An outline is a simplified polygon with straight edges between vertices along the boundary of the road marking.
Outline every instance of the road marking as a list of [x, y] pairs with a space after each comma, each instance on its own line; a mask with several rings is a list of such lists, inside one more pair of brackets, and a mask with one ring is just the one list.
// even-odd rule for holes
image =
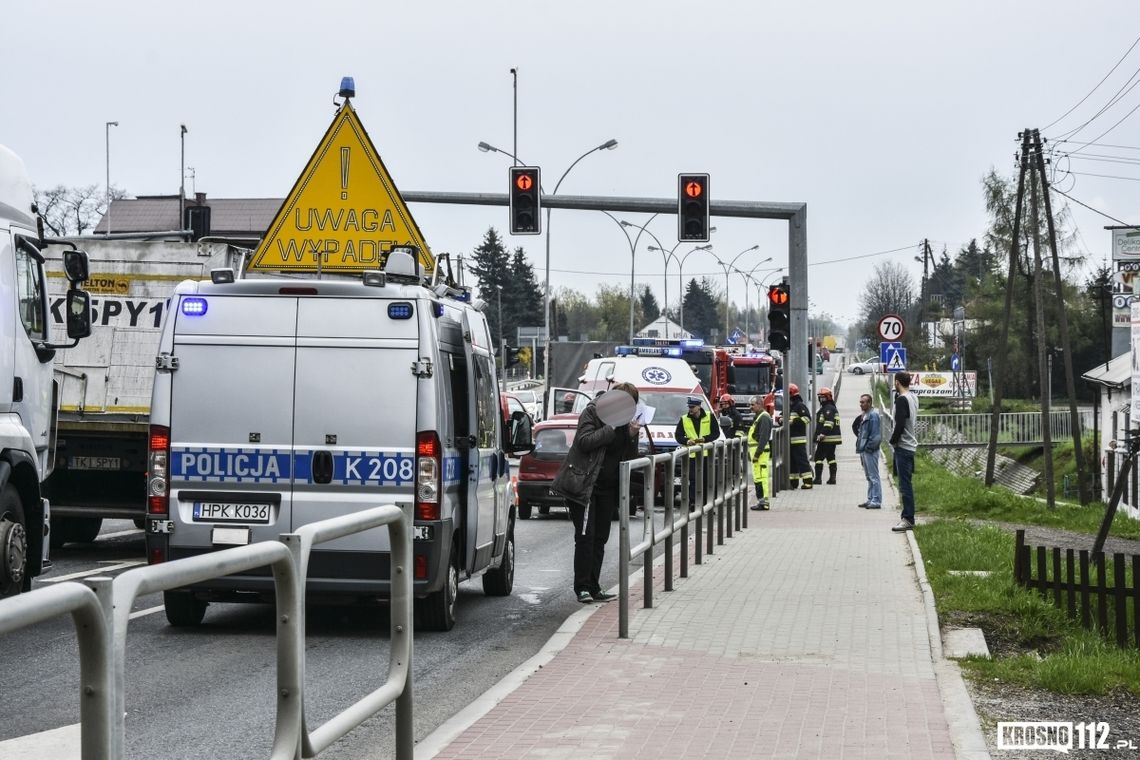
[[98, 540], [114, 538], [139, 534], [145, 532], [141, 529], [133, 528], [127, 530], [110, 533], [100, 534], [97, 539]]
[[40, 582], [47, 583], [55, 583], [105, 573], [116, 570], [138, 566], [144, 564], [144, 560], [139, 560], [115, 564], [90, 570], [73, 573], [57, 577], [44, 579]]
[[81, 726], [79, 723], [0, 742], [0, 759], [33, 758], [40, 760], [62, 760], [79, 756], [81, 741]]

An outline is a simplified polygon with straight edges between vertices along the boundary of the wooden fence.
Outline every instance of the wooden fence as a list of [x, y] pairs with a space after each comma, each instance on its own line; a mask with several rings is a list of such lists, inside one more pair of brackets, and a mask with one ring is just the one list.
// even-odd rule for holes
[[1114, 638], [1119, 648], [1140, 647], [1140, 555], [1130, 555], [1131, 581], [1127, 579], [1128, 556], [1120, 553], [1112, 554], [1110, 562], [1102, 551], [1092, 555], [1089, 551], [1025, 545], [1025, 530], [1017, 530], [1014, 569], [1015, 580], [1027, 589], [1037, 589], [1044, 600], [1052, 597], [1053, 606], [1065, 609], [1070, 618], [1079, 619], [1083, 627], [1098, 630], [1109, 639]]

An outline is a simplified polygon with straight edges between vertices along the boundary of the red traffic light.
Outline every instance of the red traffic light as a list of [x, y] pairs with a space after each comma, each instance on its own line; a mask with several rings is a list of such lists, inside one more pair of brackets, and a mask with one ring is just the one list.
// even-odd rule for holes
[[534, 186], [534, 180], [529, 174], [519, 173], [516, 178], [516, 186], [523, 191], [528, 191]]
[[684, 187], [684, 191], [687, 196], [691, 198], [698, 198], [703, 194], [704, 188], [702, 183], [695, 181], [688, 181]]
[[782, 286], [777, 285], [769, 287], [768, 298], [771, 304], [778, 306], [783, 306], [787, 304], [789, 299], [789, 294]]

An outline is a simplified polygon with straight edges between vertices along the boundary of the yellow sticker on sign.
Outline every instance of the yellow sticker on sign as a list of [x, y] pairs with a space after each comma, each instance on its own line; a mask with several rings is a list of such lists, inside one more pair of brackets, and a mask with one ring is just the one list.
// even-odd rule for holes
[[424, 271], [434, 268], [434, 261], [420, 231], [350, 103], [346, 100], [273, 220], [266, 235], [251, 258], [247, 269], [260, 271], [327, 272], [357, 272], [381, 269], [389, 251], [395, 246], [414, 246]]

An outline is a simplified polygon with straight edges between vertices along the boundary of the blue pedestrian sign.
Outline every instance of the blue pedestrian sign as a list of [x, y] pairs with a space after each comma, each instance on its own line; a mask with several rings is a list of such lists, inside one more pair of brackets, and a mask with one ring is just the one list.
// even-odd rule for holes
[[738, 328], [736, 328], [731, 334], [728, 339], [728, 342], [733, 345], [740, 343], [745, 337], [745, 333]]
[[880, 361], [888, 372], [901, 371], [906, 369], [907, 360], [905, 348], [901, 342], [882, 342], [880, 345]]
[[951, 357], [951, 371], [957, 372], [961, 370], [961, 363], [960, 354], [954, 353]]

